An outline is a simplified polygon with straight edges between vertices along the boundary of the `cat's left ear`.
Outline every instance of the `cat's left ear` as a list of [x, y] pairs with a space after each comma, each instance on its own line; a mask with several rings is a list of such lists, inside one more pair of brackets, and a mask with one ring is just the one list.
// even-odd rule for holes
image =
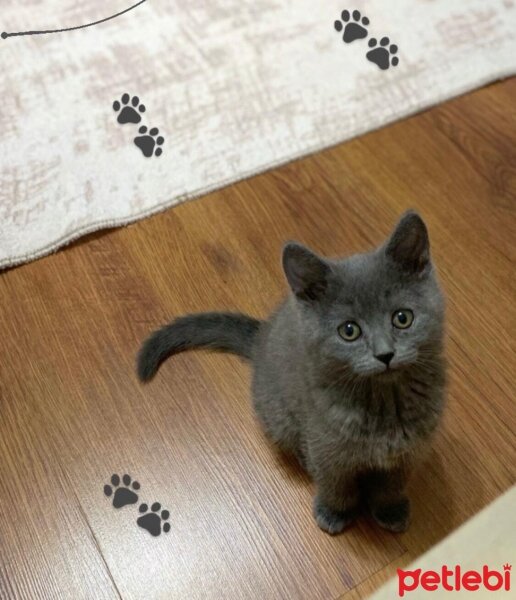
[[408, 273], [421, 275], [427, 270], [430, 264], [430, 244], [427, 229], [421, 217], [414, 211], [408, 211], [401, 218], [394, 230], [385, 247], [385, 254], [394, 261], [399, 268]]
[[282, 259], [283, 267], [285, 274], [292, 291], [296, 297], [303, 301], [312, 302], [321, 299], [328, 287], [331, 273], [331, 269], [325, 260], [319, 257], [309, 249], [296, 242], [289, 242], [284, 246]]

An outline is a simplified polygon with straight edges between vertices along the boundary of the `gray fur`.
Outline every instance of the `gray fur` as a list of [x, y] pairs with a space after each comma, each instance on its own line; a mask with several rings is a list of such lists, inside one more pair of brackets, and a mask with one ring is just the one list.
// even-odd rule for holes
[[[342, 531], [355, 517], [360, 499], [364, 499], [374, 519], [382, 526], [393, 531], [403, 531], [409, 526], [410, 510], [405, 488], [408, 473], [426, 448], [438, 424], [443, 408], [445, 368], [442, 350], [444, 302], [430, 258], [428, 237], [425, 225], [416, 213], [408, 212], [401, 219], [389, 240], [374, 251], [339, 260], [323, 259], [297, 243], [288, 243], [283, 250], [283, 267], [292, 292], [270, 318], [261, 325], [256, 320], [231, 322], [240, 332], [237, 343], [229, 344], [217, 327], [205, 330], [204, 315], [187, 317], [189, 336], [186, 341], [177, 325], [166, 329], [166, 336], [153, 334], [140, 355], [140, 376], [155, 372], [156, 358], [198, 345], [222, 347], [250, 357], [254, 368], [252, 386], [253, 403], [257, 415], [270, 439], [285, 451], [295, 454], [318, 486], [313, 513], [319, 526], [332, 534]], [[399, 309], [411, 309], [415, 319], [408, 329], [396, 329], [392, 323], [392, 314]], [[356, 341], [344, 341], [338, 329], [346, 321], [357, 322], [363, 333]], [[389, 368], [377, 357], [394, 352]], [[161, 341], [156, 350], [153, 339]]]
[[162, 362], [170, 355], [194, 348], [206, 348], [238, 354], [245, 358], [250, 359], [255, 336], [261, 322], [243, 314], [233, 313], [203, 313], [196, 315], [189, 315], [182, 317], [154, 332], [145, 342], [140, 350], [137, 361], [137, 372], [141, 381], [148, 381], [154, 376]]

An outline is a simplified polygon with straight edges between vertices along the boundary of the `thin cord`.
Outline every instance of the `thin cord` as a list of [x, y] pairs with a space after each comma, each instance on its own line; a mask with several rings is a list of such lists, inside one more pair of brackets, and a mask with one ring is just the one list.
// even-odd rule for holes
[[15, 32], [10, 33], [4, 32], [0, 36], [3, 40], [9, 37], [19, 36], [32, 35], [38, 35], [54, 33], [58, 33], [80, 29], [93, 26], [108, 21], [124, 14], [137, 7], [148, 0], [141, 0], [129, 8], [128, 8], [116, 14], [101, 20], [83, 25], [69, 28], [52, 30], [35, 31]]

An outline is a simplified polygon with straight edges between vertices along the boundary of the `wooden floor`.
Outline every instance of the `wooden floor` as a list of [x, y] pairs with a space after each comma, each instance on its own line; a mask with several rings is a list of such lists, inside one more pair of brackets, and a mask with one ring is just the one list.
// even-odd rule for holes
[[[514, 79], [472, 93], [403, 122], [227, 188], [129, 227], [89, 237], [57, 254], [0, 275], [0, 598], [5, 599], [260, 599], [360, 599], [511, 486], [516, 479], [514, 381], [516, 190], [516, 83]], [[311, 517], [312, 485], [298, 469], [271, 450], [253, 418], [249, 396], [249, 367], [235, 357], [204, 353], [183, 354], [164, 364], [155, 381], [144, 387], [135, 380], [134, 361], [139, 342], [153, 329], [181, 313], [217, 309], [239, 310], [265, 317], [286, 290], [278, 259], [283, 240], [295, 238], [330, 256], [366, 250], [383, 240], [403, 209], [418, 208], [429, 225], [434, 255], [448, 299], [449, 407], [429, 465], [412, 481], [413, 525], [406, 534], [394, 535], [380, 530], [364, 519], [343, 535], [332, 538], [317, 529]], [[129, 474], [141, 483], [138, 504], [116, 510], [102, 491], [113, 473]], [[170, 511], [171, 532], [154, 538], [136, 525], [139, 503], [156, 501]]]

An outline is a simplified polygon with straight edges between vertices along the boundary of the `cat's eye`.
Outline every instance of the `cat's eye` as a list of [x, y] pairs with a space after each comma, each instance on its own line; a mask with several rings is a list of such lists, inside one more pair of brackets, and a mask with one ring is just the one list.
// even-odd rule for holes
[[399, 309], [393, 313], [392, 322], [395, 327], [399, 329], [405, 329], [411, 326], [414, 319], [414, 315], [412, 311], [408, 309]]
[[347, 321], [338, 328], [339, 335], [345, 340], [350, 342], [355, 340], [359, 338], [362, 332], [359, 326], [356, 322], [351, 321]]

